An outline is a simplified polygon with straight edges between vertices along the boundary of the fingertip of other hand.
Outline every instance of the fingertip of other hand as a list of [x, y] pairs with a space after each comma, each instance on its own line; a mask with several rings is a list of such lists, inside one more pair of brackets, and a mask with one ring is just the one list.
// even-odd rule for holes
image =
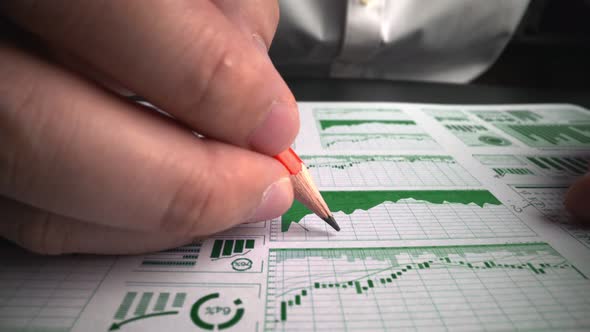
[[590, 175], [586, 175], [574, 183], [567, 192], [565, 198], [564, 204], [567, 210], [575, 217], [580, 221], [590, 222]]

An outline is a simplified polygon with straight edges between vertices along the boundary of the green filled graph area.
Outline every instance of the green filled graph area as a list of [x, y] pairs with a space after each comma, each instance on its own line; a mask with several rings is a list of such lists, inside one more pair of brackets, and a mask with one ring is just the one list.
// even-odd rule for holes
[[216, 239], [214, 242], [210, 257], [212, 259], [228, 258], [247, 253], [255, 247], [255, 239], [236, 239], [238, 240], [228, 239], [224, 240], [220, 239]]
[[329, 228], [323, 221], [297, 202], [283, 215], [281, 219], [271, 223], [271, 241], [329, 241], [333, 239], [340, 241], [416, 239], [463, 239], [503, 237], [520, 237], [535, 236], [535, 233], [494, 197], [489, 191], [483, 190], [384, 190], [382, 191], [322, 191], [323, 196], [341, 227], [341, 231], [337, 233]]
[[[342, 212], [349, 215], [358, 210], [368, 210], [383, 203], [388, 202], [394, 203], [404, 199], [411, 199], [436, 204], [450, 203], [469, 204], [474, 204], [482, 207], [486, 204], [498, 205], [502, 204], [488, 191], [482, 190], [460, 190], [448, 191], [424, 190], [422, 191], [323, 191], [322, 195], [332, 212]], [[282, 230], [287, 231], [292, 222], [299, 222], [302, 218], [311, 213], [307, 208], [296, 200], [293, 205], [282, 217]]]
[[141, 268], [188, 268], [196, 266], [201, 247], [201, 242], [196, 242], [191, 244], [184, 246], [167, 250], [149, 255], [144, 257], [141, 263]]
[[587, 314], [590, 307], [590, 283], [586, 276], [548, 245], [543, 243], [528, 244], [394, 248], [293, 249], [274, 249], [270, 250], [265, 326], [265, 330], [320, 330], [328, 325], [331, 329], [353, 331], [403, 329], [427, 329], [437, 328], [473, 330], [559, 329], [569, 327], [590, 328], [590, 321]]
[[409, 120], [342, 120], [331, 119], [327, 120], [319, 120], [321, 130], [325, 130], [331, 127], [336, 127], [343, 126], [347, 127], [367, 124], [388, 125], [416, 125], [415, 121]]
[[414, 187], [435, 186], [479, 186], [479, 182], [450, 156], [432, 155], [357, 155], [351, 156], [339, 155], [317, 155], [311, 156], [301, 155], [315, 181], [321, 187], [382, 186], [410, 186]]

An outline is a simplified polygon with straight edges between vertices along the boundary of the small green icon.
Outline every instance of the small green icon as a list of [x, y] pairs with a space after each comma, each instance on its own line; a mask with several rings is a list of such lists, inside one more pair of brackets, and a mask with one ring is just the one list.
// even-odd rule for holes
[[[219, 298], [219, 293], [211, 293], [201, 298], [194, 303], [191, 309], [190, 315], [191, 319], [195, 325], [203, 329], [212, 330], [216, 327], [220, 330], [226, 329], [232, 327], [240, 321], [244, 314], [245, 310], [242, 306], [242, 302], [239, 298], [233, 301], [234, 308], [224, 305], [212, 305], [210, 301], [214, 300]], [[210, 323], [206, 321], [201, 317], [200, 310], [208, 301], [209, 303], [202, 314], [202, 315], [213, 318], [229, 316], [233, 311], [234, 313], [232, 317], [221, 323]]]
[[246, 271], [252, 268], [253, 264], [253, 263], [250, 259], [246, 258], [239, 258], [231, 262], [232, 269], [236, 271]]
[[511, 142], [503, 138], [493, 136], [489, 136], [486, 135], [478, 137], [479, 141], [489, 145], [498, 146], [507, 146], [511, 145]]
[[[173, 294], [166, 292], [157, 293], [155, 304], [151, 307], [151, 302], [155, 294], [152, 292], [145, 292], [141, 293], [135, 292], [127, 292], [114, 315], [115, 322], [110, 325], [108, 331], [119, 330], [124, 325], [141, 320], [160, 316], [175, 315], [179, 313], [178, 309], [183, 307], [186, 296], [184, 292]], [[147, 312], [150, 307], [152, 312]], [[170, 300], [172, 295], [174, 296], [171, 302]]]

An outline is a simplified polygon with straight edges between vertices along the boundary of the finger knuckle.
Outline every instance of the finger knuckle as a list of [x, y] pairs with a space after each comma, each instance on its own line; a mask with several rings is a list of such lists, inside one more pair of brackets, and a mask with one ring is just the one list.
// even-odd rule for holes
[[188, 45], [181, 52], [180, 58], [182, 63], [186, 63], [193, 67], [200, 66], [194, 70], [188, 70], [183, 73], [177, 85], [173, 90], [178, 92], [175, 95], [175, 104], [179, 105], [179, 111], [181, 115], [196, 121], [206, 120], [202, 118], [206, 116], [204, 104], [221, 96], [227, 83], [228, 78], [232, 75], [234, 69], [239, 58], [236, 49], [227, 43], [227, 39], [211, 28], [203, 28], [199, 34], [199, 42]]
[[208, 211], [213, 205], [217, 198], [215, 194], [212, 178], [203, 167], [199, 167], [197, 170], [193, 170], [187, 175], [177, 184], [176, 189], [171, 197], [161, 218], [159, 228], [165, 232], [190, 235], [202, 232], [203, 224], [208, 215]]

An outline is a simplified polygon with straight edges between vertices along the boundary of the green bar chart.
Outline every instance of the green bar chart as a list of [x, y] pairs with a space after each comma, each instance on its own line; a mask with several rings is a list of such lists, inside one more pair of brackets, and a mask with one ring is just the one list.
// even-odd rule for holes
[[169, 269], [167, 268], [175, 269], [190, 268], [196, 266], [201, 248], [201, 242], [196, 242], [191, 244], [184, 246], [163, 251], [145, 256], [141, 262], [141, 268], [150, 269]]
[[536, 175], [533, 171], [528, 168], [513, 168], [507, 167], [509, 168], [492, 168], [492, 169], [496, 174], [500, 176], [511, 175]]
[[554, 147], [558, 146], [573, 147], [590, 147], [590, 124], [540, 124], [536, 125], [518, 124], [497, 124], [498, 128], [513, 136], [529, 146], [534, 147]]
[[[572, 320], [581, 320], [590, 302], [585, 300], [590, 293], [590, 284], [586, 276], [548, 245], [543, 243], [528, 244], [395, 248], [291, 249], [271, 249], [270, 253], [265, 326], [265, 330], [290, 330], [296, 328], [306, 330], [320, 330], [327, 325], [336, 330], [387, 330], [396, 328], [415, 329], [427, 329], [443, 326], [451, 330], [457, 328], [472, 330], [557, 329], [569, 326]], [[577, 326], [590, 327], [587, 321]], [[527, 285], [525, 292], [520, 285]], [[570, 295], [576, 291], [576, 298]]]
[[468, 132], [472, 133], [479, 132], [483, 132], [488, 131], [486, 127], [481, 125], [468, 125], [458, 124], [456, 125], [445, 125], [445, 129], [446, 128], [452, 131]]
[[550, 177], [577, 177], [586, 173], [590, 167], [590, 158], [588, 154], [576, 153], [578, 154], [546, 155], [494, 155], [476, 154], [474, 157], [492, 170], [499, 176], [518, 176], [520, 175]]
[[584, 174], [587, 172], [589, 165], [589, 160], [587, 157], [575, 156], [527, 156], [526, 159], [534, 165], [542, 169], [545, 174], [556, 176], [568, 175], [575, 176]]
[[215, 239], [213, 245], [212, 250], [210, 256], [211, 259], [216, 259], [229, 258], [244, 254], [255, 248], [255, 239]]
[[181, 308], [184, 304], [187, 294], [183, 292], [175, 293], [173, 298], [171, 297], [171, 293], [167, 292], [156, 293], [152, 292], [140, 292], [130, 291], [125, 294], [113, 317], [116, 320], [123, 320], [134, 317], [147, 315], [156, 312], [171, 310], [175, 308]]

